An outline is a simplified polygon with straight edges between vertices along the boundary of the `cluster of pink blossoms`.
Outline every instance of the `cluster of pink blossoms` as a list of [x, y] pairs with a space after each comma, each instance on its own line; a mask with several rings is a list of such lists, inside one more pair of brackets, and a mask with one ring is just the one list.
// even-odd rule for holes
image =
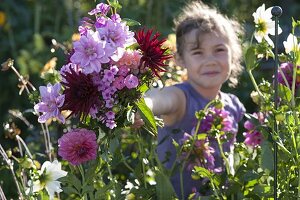
[[[249, 120], [247, 120], [244, 124], [245, 129], [247, 129], [247, 131], [243, 133], [243, 134], [245, 138], [244, 143], [248, 146], [252, 147], [256, 147], [260, 146], [263, 140], [263, 136], [262, 133], [257, 130], [257, 126], [252, 122]], [[253, 113], [253, 116], [257, 118], [259, 124], [263, 124], [264, 120], [264, 116], [263, 113]]]
[[[100, 122], [110, 129], [116, 128], [118, 118], [115, 107], [128, 107], [128, 101], [134, 102], [140, 96], [137, 88], [145, 82], [150, 80], [161, 71], [165, 60], [171, 57], [165, 53], [167, 49], [162, 48], [162, 43], [166, 40], [158, 40], [158, 32], [151, 39], [152, 30], [145, 32], [142, 30], [136, 34], [130, 30], [125, 21], [124, 22], [116, 12], [109, 16], [110, 6], [101, 2], [92, 10], [88, 14], [95, 17], [95, 20], [87, 17], [83, 18], [81, 26], [79, 26], [80, 39], [74, 42], [72, 51], [69, 54], [69, 61], [60, 69], [61, 82], [53, 86], [49, 83], [46, 89], [44, 86], [40, 87], [41, 97], [41, 102], [35, 106], [35, 110], [43, 113], [39, 120], [42, 124], [48, 119], [53, 117], [64, 123], [65, 119], [61, 115], [61, 110], [67, 110], [71, 111], [70, 116], [78, 116], [82, 121], [89, 117]], [[122, 99], [123, 94], [132, 94], [126, 100]], [[137, 44], [138, 49], [131, 49], [132, 44]]]
[[215, 139], [215, 135], [213, 135], [213, 130], [217, 130], [216, 129], [225, 133], [220, 137], [226, 138], [228, 133], [233, 130], [233, 119], [229, 116], [229, 112], [224, 109], [213, 107], [209, 107], [205, 113], [205, 116], [201, 120], [199, 129], [197, 134], [208, 134], [204, 139], [198, 139], [197, 135], [195, 138], [195, 132], [194, 128], [191, 134], [192, 135], [185, 133], [181, 141], [182, 147], [183, 145], [183, 150], [180, 157], [183, 159], [187, 159], [187, 169], [192, 170], [196, 166], [200, 166], [217, 173], [222, 171], [221, 167], [216, 167], [217, 165], [215, 158], [215, 154], [218, 154], [219, 149]]

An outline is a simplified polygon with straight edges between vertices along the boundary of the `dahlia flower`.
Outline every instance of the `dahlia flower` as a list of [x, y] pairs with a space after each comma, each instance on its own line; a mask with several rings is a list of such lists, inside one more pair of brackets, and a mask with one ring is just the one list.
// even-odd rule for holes
[[61, 83], [66, 87], [63, 93], [65, 96], [65, 101], [62, 107], [63, 110], [69, 110], [73, 113], [70, 114], [78, 115], [84, 118], [88, 115], [93, 108], [100, 104], [99, 99], [98, 85], [94, 84], [92, 76], [84, 74], [81, 72], [76, 72], [70, 67], [70, 72], [66, 72], [62, 75], [65, 81]]
[[100, 37], [98, 32], [93, 32], [92, 30], [88, 30], [86, 35], [82, 35], [79, 41], [76, 41], [73, 43], [74, 47], [74, 52], [70, 59], [72, 63], [74, 63], [80, 65], [82, 69], [83, 73], [88, 74], [95, 72], [98, 73], [101, 71], [102, 67], [101, 67], [103, 63], [108, 63], [115, 50], [115, 49], [111, 47], [104, 41], [102, 41]]
[[97, 151], [98, 147], [96, 135], [93, 131], [85, 129], [73, 129], [67, 133], [62, 136], [58, 141], [59, 146], [58, 150], [58, 154], [65, 160], [69, 162], [73, 165], [78, 165], [88, 161], [96, 159], [97, 155]]
[[167, 48], [162, 48], [162, 44], [165, 42], [165, 38], [164, 40], [157, 40], [160, 35], [158, 32], [154, 34], [155, 35], [151, 38], [153, 31], [154, 30], [149, 30], [145, 33], [143, 28], [142, 30], [138, 31], [135, 37], [139, 45], [143, 55], [142, 56], [140, 62], [140, 69], [142, 66], [146, 68], [149, 67], [155, 75], [159, 77], [159, 72], [163, 72], [166, 70], [162, 67], [168, 66], [163, 62], [166, 60], [172, 57], [170, 56], [172, 55], [166, 54]]
[[[272, 16], [271, 11], [273, 7], [271, 7], [266, 10], [265, 9], [265, 4], [263, 4], [263, 5], [258, 8], [257, 8], [256, 12], [253, 13], [254, 21], [256, 25], [256, 30], [254, 34], [256, 40], [260, 43], [264, 38], [267, 42], [267, 43], [273, 47], [274, 47], [274, 45], [273, 41], [269, 38], [268, 34], [275, 35], [275, 23], [276, 22], [272, 21]], [[278, 28], [278, 32], [279, 34], [283, 31], [282, 30], [279, 26]]]

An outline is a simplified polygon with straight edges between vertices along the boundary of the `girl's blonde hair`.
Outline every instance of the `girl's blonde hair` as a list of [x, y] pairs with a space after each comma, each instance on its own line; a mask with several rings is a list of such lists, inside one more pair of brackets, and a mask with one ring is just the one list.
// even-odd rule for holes
[[242, 50], [241, 44], [238, 36], [243, 34], [243, 30], [240, 24], [236, 20], [230, 19], [224, 15], [219, 12], [216, 8], [208, 6], [201, 2], [197, 1], [191, 1], [183, 8], [181, 13], [174, 21], [175, 25], [176, 39], [177, 52], [181, 57], [183, 52], [184, 39], [184, 35], [195, 29], [196, 29], [200, 32], [197, 34], [215, 32], [222, 34], [228, 40], [232, 55], [232, 68], [231, 73], [228, 80], [229, 87], [235, 87], [237, 84], [239, 75], [243, 72], [243, 67], [241, 66]]

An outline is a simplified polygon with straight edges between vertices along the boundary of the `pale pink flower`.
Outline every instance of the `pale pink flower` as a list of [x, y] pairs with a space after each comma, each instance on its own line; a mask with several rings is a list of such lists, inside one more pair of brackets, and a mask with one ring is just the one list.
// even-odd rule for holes
[[138, 86], [139, 82], [138, 78], [135, 76], [131, 74], [129, 74], [124, 80], [125, 85], [128, 89], [135, 88]]

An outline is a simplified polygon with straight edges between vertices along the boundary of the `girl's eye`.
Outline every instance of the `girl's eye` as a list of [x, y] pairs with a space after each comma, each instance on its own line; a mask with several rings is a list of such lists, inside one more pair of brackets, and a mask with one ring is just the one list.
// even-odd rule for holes
[[202, 51], [195, 51], [191, 53], [194, 55], [201, 55], [202, 53]]
[[226, 49], [224, 48], [220, 48], [216, 49], [216, 52], [226, 52]]

